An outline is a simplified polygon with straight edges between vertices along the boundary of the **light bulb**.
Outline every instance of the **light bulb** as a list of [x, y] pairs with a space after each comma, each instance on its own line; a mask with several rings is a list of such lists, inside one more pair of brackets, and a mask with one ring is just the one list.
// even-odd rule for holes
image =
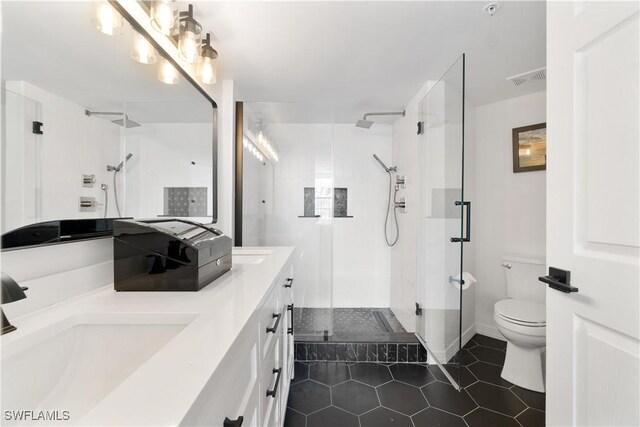
[[108, 3], [104, 1], [96, 2], [95, 16], [91, 21], [94, 27], [103, 34], [112, 35], [121, 34], [123, 26], [123, 19], [119, 13]]
[[171, 36], [178, 33], [178, 29], [176, 24], [177, 20], [177, 4], [176, 0], [157, 0], [152, 3], [150, 11], [151, 20], [151, 24], [153, 28], [163, 34]]
[[194, 32], [190, 31], [184, 31], [181, 35], [179, 41], [179, 50], [182, 58], [186, 60], [190, 64], [196, 63], [199, 53], [199, 37]]
[[197, 75], [203, 84], [211, 85], [216, 83], [216, 74], [213, 59], [206, 57], [201, 57], [198, 69]]
[[178, 72], [175, 68], [170, 62], [165, 59], [163, 59], [159, 69], [158, 76], [160, 80], [164, 83], [169, 84], [178, 84], [180, 76]]
[[132, 53], [132, 57], [134, 60], [143, 64], [151, 64], [155, 63], [157, 59], [156, 54], [154, 47], [150, 44], [146, 38], [140, 34], [136, 32], [134, 36], [134, 44]]

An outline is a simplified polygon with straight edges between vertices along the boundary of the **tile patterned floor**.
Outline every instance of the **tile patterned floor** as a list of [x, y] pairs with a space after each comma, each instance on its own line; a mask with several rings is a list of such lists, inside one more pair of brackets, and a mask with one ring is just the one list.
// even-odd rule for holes
[[[501, 367], [504, 362], [506, 343], [477, 334], [465, 347], [459, 356], [461, 365], [459, 373], [463, 388], [459, 393], [452, 387], [437, 366], [422, 364], [343, 362], [295, 362], [295, 377], [291, 386], [284, 427], [394, 427], [450, 426], [471, 427], [533, 427], [544, 426], [545, 395], [520, 388], [500, 378]], [[451, 366], [447, 366], [451, 373], [455, 369]]]

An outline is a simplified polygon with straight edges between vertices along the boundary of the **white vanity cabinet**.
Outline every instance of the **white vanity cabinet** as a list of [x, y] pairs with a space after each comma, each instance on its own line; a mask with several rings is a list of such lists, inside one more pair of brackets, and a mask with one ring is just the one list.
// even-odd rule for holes
[[204, 410], [192, 411], [182, 420], [181, 425], [200, 425], [230, 427], [279, 427], [283, 425], [290, 383], [293, 376], [294, 357], [293, 344], [293, 270], [290, 262], [283, 267], [278, 276], [269, 289], [263, 303], [249, 320], [194, 404], [192, 408], [209, 408]]

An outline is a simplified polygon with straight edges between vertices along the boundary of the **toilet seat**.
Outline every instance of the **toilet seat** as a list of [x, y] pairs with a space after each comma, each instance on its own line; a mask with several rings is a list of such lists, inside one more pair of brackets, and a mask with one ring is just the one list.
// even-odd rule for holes
[[506, 299], [496, 303], [494, 307], [495, 314], [507, 322], [518, 325], [528, 327], [546, 327], [546, 314], [545, 305], [531, 301], [512, 299]]

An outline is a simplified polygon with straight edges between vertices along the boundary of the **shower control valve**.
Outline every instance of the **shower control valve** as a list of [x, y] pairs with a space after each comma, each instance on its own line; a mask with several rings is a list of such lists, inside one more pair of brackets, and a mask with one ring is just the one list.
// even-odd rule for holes
[[400, 187], [398, 188], [405, 188], [406, 180], [404, 175], [397, 175], [396, 178], [396, 185]]

